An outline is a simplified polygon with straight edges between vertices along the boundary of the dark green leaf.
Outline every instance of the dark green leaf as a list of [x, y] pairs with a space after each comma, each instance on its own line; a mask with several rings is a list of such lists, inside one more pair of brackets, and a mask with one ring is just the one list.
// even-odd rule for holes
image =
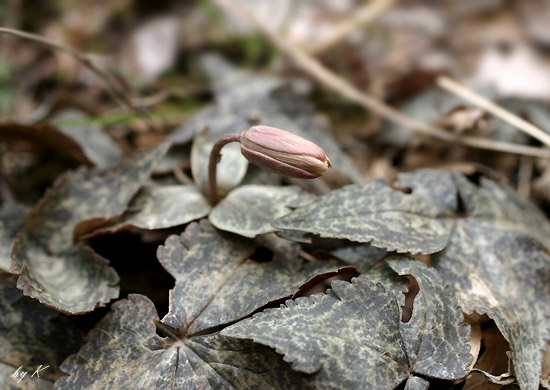
[[209, 219], [213, 225], [219, 229], [238, 234], [247, 237], [251, 237], [275, 231], [272, 224], [276, 219], [289, 213], [292, 209], [311, 202], [314, 196], [301, 190], [297, 187], [279, 187], [252, 185], [239, 187], [227, 195], [210, 213]]
[[222, 330], [222, 335], [252, 340], [274, 348], [284, 356], [285, 360], [292, 363], [293, 369], [310, 374], [317, 374], [310, 380], [320, 389], [362, 388], [377, 389], [392, 389], [412, 374], [429, 372], [434, 378], [455, 379], [465, 376], [468, 372], [466, 368], [471, 361], [466, 342], [469, 338], [469, 325], [459, 325], [463, 318], [461, 312], [439, 282], [437, 272], [412, 259], [395, 258], [389, 260], [392, 267], [405, 274], [413, 274], [423, 289], [423, 301], [414, 307], [414, 316], [408, 324], [400, 323], [400, 311], [394, 295], [379, 284], [375, 285], [363, 277], [353, 279], [352, 284], [342, 281], [335, 281], [327, 294], [320, 294], [288, 301], [278, 309], [268, 309]]
[[[273, 225], [278, 228], [310, 232], [324, 237], [345, 239], [361, 242], [368, 242], [373, 246], [391, 251], [428, 254], [439, 251], [447, 245], [452, 226], [452, 220], [448, 219], [445, 211], [422, 193], [405, 194], [392, 189], [383, 180], [376, 180], [372, 182], [348, 186], [330, 193], [276, 221]], [[446, 185], [445, 181], [441, 181], [440, 186]]]
[[14, 242], [10, 272], [20, 275], [17, 281], [17, 287], [21, 289], [25, 295], [38, 299], [42, 303], [63, 312], [73, 314], [83, 313], [93, 310], [96, 306], [105, 304], [111, 300], [118, 297], [119, 291], [117, 284], [119, 279], [117, 273], [108, 265], [108, 261], [98, 255], [91, 249], [81, 244], [76, 244], [60, 253], [56, 254], [47, 254], [43, 247], [32, 240], [28, 241], [25, 235], [19, 235]]
[[58, 253], [69, 248], [73, 245], [74, 235], [86, 232], [110, 219], [123, 213], [129, 201], [148, 178], [155, 165], [166, 152], [168, 145], [164, 144], [159, 147], [145, 154], [127, 159], [115, 167], [100, 169], [90, 169], [82, 168], [60, 177], [48, 191], [38, 204], [28, 215], [26, 225], [28, 233], [51, 253]]

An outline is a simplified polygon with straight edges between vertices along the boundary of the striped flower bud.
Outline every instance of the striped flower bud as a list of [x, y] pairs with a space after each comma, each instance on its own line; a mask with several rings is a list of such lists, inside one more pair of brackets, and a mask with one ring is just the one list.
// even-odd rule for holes
[[251, 163], [262, 168], [275, 173], [294, 178], [311, 179], [321, 176], [332, 166], [330, 161], [323, 149], [317, 145], [297, 135], [280, 129], [268, 126], [255, 126], [240, 134], [241, 152]]

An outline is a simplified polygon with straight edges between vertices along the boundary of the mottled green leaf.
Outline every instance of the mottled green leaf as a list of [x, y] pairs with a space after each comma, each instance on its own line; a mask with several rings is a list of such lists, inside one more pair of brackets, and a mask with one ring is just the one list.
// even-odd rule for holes
[[414, 373], [435, 378], [453, 380], [466, 376], [469, 372], [467, 368], [472, 361], [472, 357], [469, 353], [470, 348], [466, 343], [470, 338], [470, 324], [462, 323], [464, 318], [455, 298], [448, 292], [445, 285], [441, 283], [441, 276], [435, 269], [427, 267], [419, 261], [394, 257], [386, 260], [390, 267], [401, 275], [412, 275], [418, 282], [420, 290], [415, 298], [412, 316], [409, 322], [400, 324], [408, 358]]
[[82, 112], [75, 110], [66, 110], [55, 116], [52, 121], [58, 128], [60, 132], [74, 139], [80, 146], [86, 158], [98, 167], [105, 167], [117, 164], [122, 159], [123, 155], [119, 146], [104, 130], [101, 124], [92, 122]]
[[11, 262], [11, 249], [12, 243], [18, 233], [20, 233], [24, 231], [25, 220], [28, 209], [21, 205], [3, 205], [0, 209], [0, 272], [9, 270]]
[[[249, 163], [241, 153], [239, 143], [231, 143], [224, 146], [221, 151], [221, 158], [217, 166], [217, 185], [220, 196], [225, 196], [229, 191], [238, 186], [244, 177]], [[191, 154], [191, 167], [194, 181], [197, 186], [205, 196], [209, 196], [209, 165], [210, 153], [219, 136], [213, 136], [207, 126], [201, 132], [196, 135], [193, 144]]]
[[175, 339], [159, 337], [155, 331], [155, 323], [159, 318], [152, 302], [142, 295], [129, 295], [128, 300], [122, 300], [113, 304], [111, 312], [88, 335], [88, 343], [83, 346], [77, 355], [72, 355], [62, 364], [61, 369], [70, 375], [55, 382], [55, 390], [76, 390], [133, 389], [140, 390], [157, 389], [162, 390], [185, 389], [263, 389], [285, 388], [291, 390], [304, 389], [300, 376], [292, 372], [276, 354], [264, 348], [238, 340], [229, 340], [214, 334], [189, 338], [184, 335], [174, 335]]
[[162, 158], [168, 147], [166, 143], [145, 154], [128, 158], [115, 167], [96, 169], [81, 168], [58, 178], [38, 204], [28, 215], [26, 225], [28, 233], [51, 253], [58, 253], [69, 248], [73, 245], [74, 235], [88, 231], [109, 219], [122, 214], [130, 200], [148, 178], [155, 165]]
[[203, 195], [194, 186], [172, 185], [170, 186], [144, 186], [132, 200], [129, 205], [127, 210], [122, 216], [86, 235], [87, 237], [116, 232], [134, 227], [151, 230], [162, 229], [185, 224], [189, 222], [206, 216], [210, 209], [210, 205]]
[[[83, 334], [66, 318], [61, 317], [59, 313], [42, 305], [37, 302], [26, 297], [15, 286], [15, 277], [5, 274], [0, 274], [0, 351], [0, 389], [50, 389], [53, 385], [53, 380], [60, 376], [59, 365], [68, 355], [77, 351], [83, 341]], [[29, 371], [23, 378], [12, 376], [20, 366], [20, 371]], [[38, 373], [41, 379], [31, 376], [40, 365], [47, 368]]]
[[154, 321], [159, 320], [153, 304], [146, 297], [138, 295], [130, 295], [127, 300], [123, 300], [113, 303], [111, 312], [88, 334], [88, 341], [80, 350], [77, 355], [71, 355], [60, 368], [71, 376], [59, 378], [55, 385], [55, 389], [85, 389], [89, 390], [100, 389], [160, 389], [192, 387], [199, 382], [191, 383], [185, 380], [189, 366], [184, 358], [181, 359], [181, 368], [178, 364], [178, 359], [182, 354], [179, 348], [162, 349], [162, 340], [156, 335]]
[[260, 263], [248, 259], [255, 249], [255, 243], [217, 231], [204, 219], [200, 224], [192, 223], [181, 236], [170, 236], [158, 250], [159, 261], [176, 280], [176, 287], [172, 290], [170, 313], [162, 320], [171, 326], [186, 329], [187, 333], [192, 334], [245, 317], [258, 308], [272, 301], [291, 296], [304, 281], [319, 273], [335, 270], [336, 266], [320, 262], [310, 263], [298, 258], [298, 248], [282, 253], [276, 251], [274, 261]]
[[381, 285], [375, 286], [365, 279], [354, 279], [353, 285], [343, 281], [335, 281], [327, 294], [317, 294], [310, 297], [287, 301], [280, 309], [268, 309], [223, 330], [222, 335], [248, 339], [273, 347], [279, 353], [284, 354], [284, 359], [292, 364], [293, 369], [310, 374], [318, 373], [319, 379], [315, 382], [324, 384], [321, 388], [331, 389], [358, 388], [386, 389], [395, 387], [407, 377], [407, 360], [399, 331], [399, 308], [392, 293], [385, 291]]
[[375, 285], [365, 278], [354, 278], [351, 284], [343, 281], [334, 281], [327, 293], [288, 301], [278, 309], [268, 309], [222, 330], [222, 335], [245, 339], [250, 339], [273, 348], [292, 364], [292, 369], [309, 374], [315, 374], [310, 381], [320, 389], [364, 388], [375, 389], [392, 389], [408, 378], [416, 378], [411, 374], [429, 372], [431, 376], [444, 379], [457, 379], [469, 373], [466, 368], [471, 361], [466, 342], [469, 338], [469, 325], [458, 325], [463, 320], [461, 311], [439, 283], [437, 272], [415, 260], [397, 257], [390, 260], [391, 266], [405, 274], [413, 274], [421, 286], [424, 300], [414, 307], [414, 316], [407, 325], [400, 322], [400, 311], [394, 294], [385, 290], [381, 284]]
[[382, 284], [385, 290], [393, 293], [401, 309], [405, 304], [405, 294], [408, 290], [407, 286], [408, 282], [406, 278], [398, 275], [386, 264], [385, 265], [364, 272], [357, 278], [364, 278], [375, 284], [379, 283]]
[[230, 193], [212, 210], [209, 216], [210, 222], [219, 229], [248, 237], [253, 237], [278, 230], [272, 226], [273, 221], [289, 213], [292, 209], [309, 203], [313, 200], [314, 196], [301, 190], [297, 186], [280, 187], [248, 185], [241, 186]]
[[538, 388], [542, 362], [542, 351], [545, 345], [545, 339], [549, 339], [550, 304], [550, 258], [547, 248], [528, 235], [500, 228], [500, 226], [472, 219], [457, 227], [452, 237], [450, 246], [434, 258], [433, 264], [452, 286], [464, 311], [468, 313], [475, 311], [479, 313], [486, 313], [494, 320], [504, 337], [510, 342], [516, 377], [523, 390], [534, 390]]
[[108, 261], [98, 255], [91, 249], [81, 244], [76, 244], [60, 253], [56, 254], [48, 254], [43, 247], [32, 240], [27, 240], [26, 236], [21, 234], [14, 240], [10, 272], [20, 275], [17, 281], [17, 287], [22, 290], [25, 295], [38, 299], [41, 303], [66, 313], [75, 314], [87, 312], [93, 310], [96, 306], [105, 304], [111, 300], [118, 297], [119, 291], [117, 284], [119, 279], [117, 273], [108, 265]]
[[531, 203], [520, 197], [507, 187], [482, 178], [477, 186], [461, 175], [455, 173], [454, 178], [458, 187], [462, 209], [457, 211], [456, 225], [446, 249], [433, 257], [432, 263], [451, 286], [465, 312], [487, 313], [496, 323], [501, 332], [511, 345], [515, 373], [522, 390], [537, 390], [541, 373], [542, 351], [545, 346], [545, 339], [549, 338], [550, 308], [550, 257], [548, 253], [550, 246], [550, 225], [541, 212]]
[[[447, 212], [421, 192], [408, 194], [392, 189], [382, 180], [376, 180], [368, 183], [352, 185], [331, 192], [281, 218], [274, 223], [274, 227], [309, 232], [325, 237], [347, 239], [354, 241], [369, 243], [373, 246], [391, 251], [428, 254], [439, 251], [447, 245], [453, 222], [447, 218]], [[445, 185], [444, 181], [439, 185]]]
[[[461, 201], [454, 211], [454, 225], [448, 247], [433, 257], [433, 264], [452, 287], [464, 311], [470, 313], [474, 311], [488, 314], [496, 323], [503, 335], [511, 344], [515, 373], [522, 389], [533, 390], [537, 388], [541, 372], [542, 351], [545, 346], [544, 340], [549, 338], [550, 303], [550, 258], [548, 254], [550, 247], [550, 224], [541, 212], [531, 202], [522, 198], [509, 188], [484, 178], [477, 185], [456, 172], [453, 177]], [[430, 192], [434, 202], [450, 208], [455, 201], [442, 201], [444, 192], [434, 190], [435, 186], [426, 186], [423, 192]], [[419, 173], [409, 175], [404, 186], [412, 186], [419, 181]]]

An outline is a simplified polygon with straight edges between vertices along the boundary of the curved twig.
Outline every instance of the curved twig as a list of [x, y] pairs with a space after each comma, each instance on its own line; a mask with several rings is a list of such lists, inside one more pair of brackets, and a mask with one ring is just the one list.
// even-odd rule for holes
[[294, 61], [297, 66], [306, 72], [323, 85], [368, 109], [387, 119], [419, 133], [434, 137], [444, 141], [481, 149], [505, 152], [541, 158], [550, 159], [550, 150], [524, 145], [520, 145], [478, 137], [468, 137], [450, 133], [437, 127], [423, 122], [402, 113], [381, 101], [362, 92], [325, 67], [317, 60], [285, 40], [270, 29], [265, 23], [261, 23], [257, 18], [232, 0], [213, 0], [220, 6], [232, 13], [241, 15], [268, 38], [281, 52]]

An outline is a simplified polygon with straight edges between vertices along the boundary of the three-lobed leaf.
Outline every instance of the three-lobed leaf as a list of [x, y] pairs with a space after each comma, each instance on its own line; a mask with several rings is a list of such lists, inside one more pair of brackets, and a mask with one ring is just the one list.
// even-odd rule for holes
[[278, 309], [268, 309], [222, 330], [222, 335], [244, 339], [250, 339], [273, 348], [284, 356], [285, 360], [292, 363], [293, 369], [309, 374], [315, 374], [310, 381], [320, 389], [361, 388], [390, 389], [418, 373], [441, 379], [456, 379], [466, 376], [471, 359], [466, 342], [469, 338], [469, 326], [462, 324], [462, 313], [440, 283], [437, 271], [427, 268], [418, 261], [402, 258], [389, 259], [389, 265], [401, 274], [411, 274], [418, 280], [423, 292], [421, 304], [415, 306], [412, 320], [404, 326], [401, 322], [401, 315], [395, 295], [385, 289], [381, 284], [375, 285], [364, 277], [355, 278], [351, 283], [336, 280], [326, 294], [320, 294], [288, 301]]
[[[170, 294], [170, 312], [160, 322], [153, 304], [144, 296], [130, 295], [127, 300], [117, 301], [112, 307], [113, 311], [105, 317], [89, 335], [89, 342], [81, 348], [78, 354], [66, 360], [61, 368], [71, 375], [56, 382], [56, 389], [124, 389], [128, 388], [147, 389], [197, 388], [204, 389], [269, 389], [274, 388], [301, 389], [305, 387], [301, 374], [293, 372], [273, 351], [246, 341], [229, 339], [216, 334], [215, 329], [226, 322], [238, 320], [274, 299], [290, 296], [301, 283], [317, 270], [290, 256], [297, 253], [280, 239], [268, 244], [280, 257], [266, 264], [247, 260], [258, 244], [214, 229], [207, 220], [190, 224], [181, 236], [170, 236], [158, 251], [159, 261], [176, 278], [176, 285]], [[155, 322], [167, 333], [170, 337], [162, 338], [155, 333]]]

